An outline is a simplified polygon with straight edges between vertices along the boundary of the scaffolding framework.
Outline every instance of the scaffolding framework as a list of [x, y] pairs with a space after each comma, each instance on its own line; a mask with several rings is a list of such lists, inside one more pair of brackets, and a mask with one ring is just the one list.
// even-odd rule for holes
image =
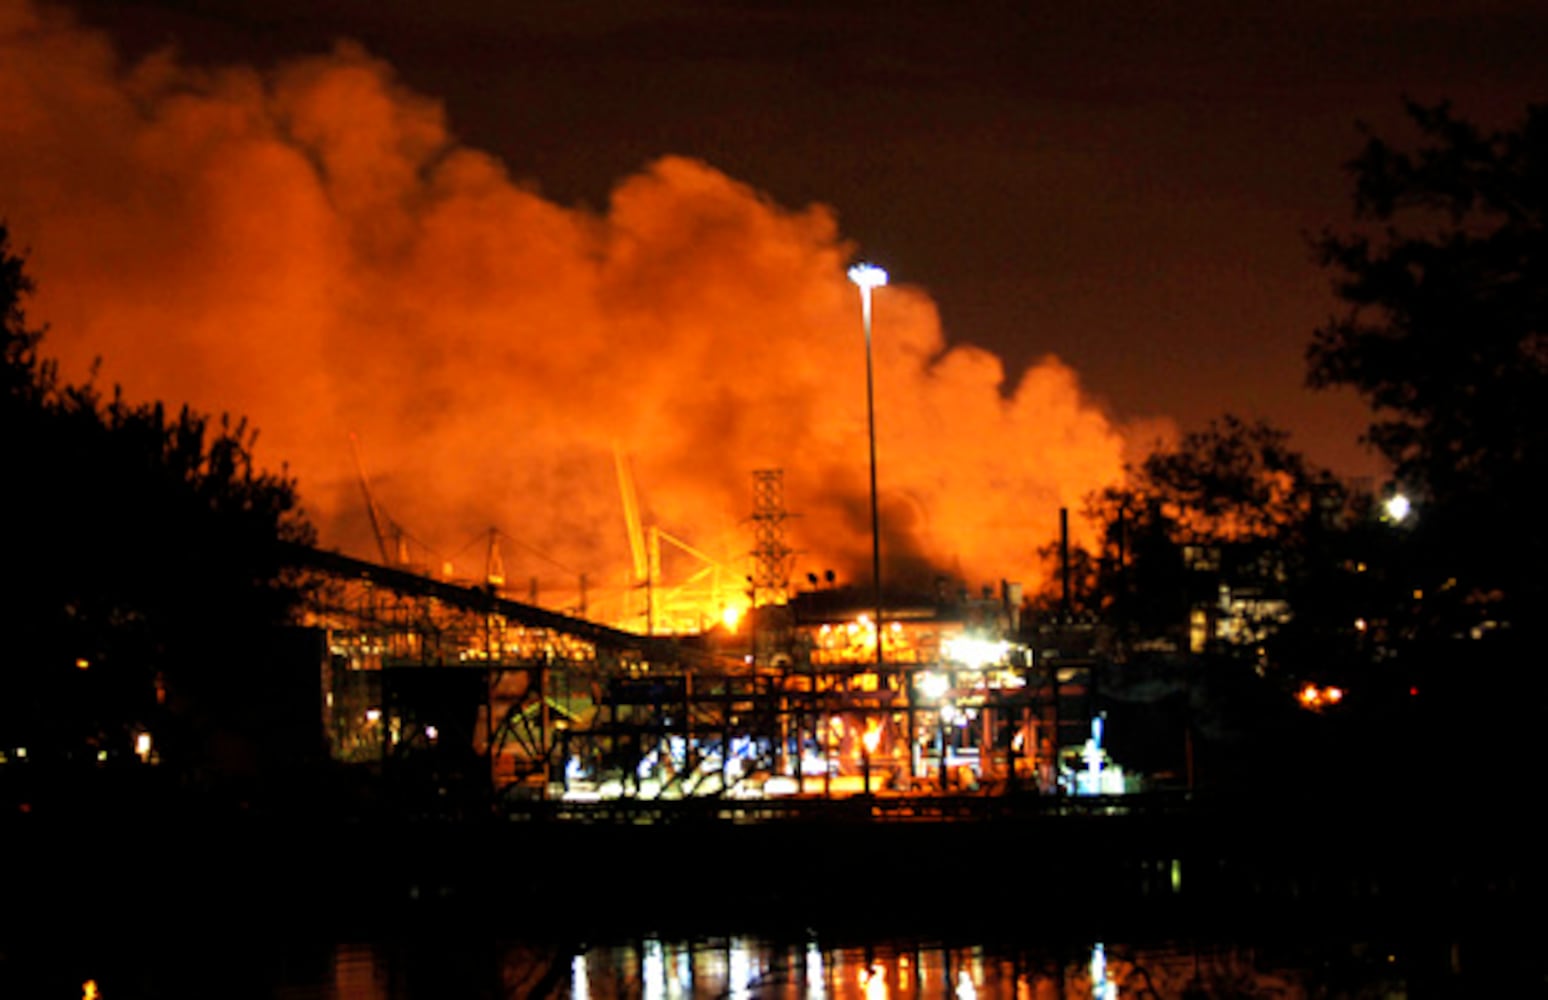
[[414, 810], [518, 814], [535, 803], [672, 802], [831, 798], [878, 794], [949, 795], [1039, 785], [1040, 747], [1048, 733], [1045, 696], [1030, 658], [976, 669], [946, 660], [941, 630], [960, 625], [927, 624], [911, 639], [900, 622], [885, 635], [894, 668], [878, 674], [860, 623], [819, 628], [778, 658], [753, 657], [662, 637], [637, 635], [497, 597], [488, 588], [462, 587], [324, 553], [330, 585], [318, 589], [313, 621], [329, 632], [328, 733], [336, 759], [379, 767], [390, 799]]
[[784, 505], [783, 469], [754, 470], [754, 511], [752, 516], [755, 538], [753, 588], [752, 598], [754, 606], [784, 603], [788, 595], [790, 574], [793, 562], [793, 553], [785, 541], [784, 525], [788, 515]]

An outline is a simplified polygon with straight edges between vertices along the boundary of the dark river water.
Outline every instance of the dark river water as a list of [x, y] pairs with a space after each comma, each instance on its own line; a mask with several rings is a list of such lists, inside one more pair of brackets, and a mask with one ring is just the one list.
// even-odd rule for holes
[[1465, 843], [1445, 821], [1374, 823], [1318, 814], [1295, 827], [1256, 821], [1215, 827], [1092, 824], [646, 826], [495, 829], [164, 824], [137, 836], [132, 822], [76, 830], [15, 824], [0, 831], [0, 1000], [510, 1000], [514, 998], [889, 998], [893, 997], [1126, 998], [1548, 998], [1548, 971], [1537, 913], [1548, 887], [1535, 830], [1529, 823], [1475, 823]]
[[[948, 940], [826, 941], [815, 937], [778, 941], [749, 936], [647, 937], [603, 942], [539, 943], [458, 929], [455, 934], [421, 926], [374, 940], [294, 940], [273, 927], [266, 935], [242, 931], [224, 937], [215, 917], [203, 933], [182, 937], [82, 935], [79, 941], [13, 942], [0, 954], [0, 996], [7, 998], [78, 998], [85, 1000], [260, 997], [284, 1000], [457, 1000], [461, 998], [811, 998], [974, 997], [1041, 998], [1379, 998], [1543, 995], [1541, 971], [1534, 982], [1517, 963], [1508, 977], [1484, 967], [1465, 975], [1465, 963], [1498, 961], [1482, 951], [1467, 955], [1459, 942], [1410, 943], [1321, 939], [1313, 929], [1294, 945], [1083, 942], [968, 943]], [[133, 920], [132, 910], [81, 915], [83, 919]]]
[[[511, 947], [487, 967], [491, 980], [486, 991], [470, 983], [468, 996], [517, 996], [685, 998], [711, 997], [862, 998], [905, 997], [1073, 997], [1214, 996], [1322, 996], [1328, 972], [1275, 968], [1276, 958], [1246, 949], [1198, 950], [1161, 947], [1131, 949], [1099, 943], [1063, 952], [1001, 949], [936, 942], [898, 942], [870, 946], [825, 947], [819, 940], [782, 945], [747, 937], [676, 940], [648, 938], [633, 942], [589, 946], [573, 952]], [[446, 974], [434, 972], [435, 958], [422, 967], [370, 947], [346, 946], [335, 951], [330, 983], [288, 985], [275, 995], [299, 998], [411, 998], [445, 996]], [[1347, 985], [1372, 996], [1400, 996], [1405, 988], [1387, 956], [1375, 956], [1357, 971], [1367, 982]], [[416, 973], [428, 973], [429, 981], [415, 982]]]

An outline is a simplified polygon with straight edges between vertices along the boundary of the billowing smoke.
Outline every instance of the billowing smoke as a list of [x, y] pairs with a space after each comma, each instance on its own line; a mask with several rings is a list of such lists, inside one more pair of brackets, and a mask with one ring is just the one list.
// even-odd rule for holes
[[[584, 572], [598, 600], [633, 571], [614, 455], [623, 455], [640, 492], [642, 519], [746, 575], [755, 469], [781, 469], [797, 578], [833, 567], [842, 579], [867, 580], [870, 552], [864, 364], [858, 295], [844, 275], [853, 253], [827, 207], [785, 208], [703, 163], [668, 155], [618, 183], [604, 213], [556, 205], [511, 178], [502, 162], [452, 140], [441, 106], [396, 84], [391, 68], [352, 45], [270, 71], [189, 69], [167, 54], [128, 67], [104, 40], [56, 9], [0, 0], [0, 205], [39, 289], [29, 314], [51, 325], [44, 347], [76, 381], [100, 358], [99, 382], [121, 385], [129, 398], [187, 402], [203, 412], [245, 415], [260, 430], [259, 461], [289, 466], [325, 546], [376, 557], [350, 436], [378, 503], [434, 567], [451, 558], [469, 576], [482, 570], [489, 527], [499, 528], [508, 575], [572, 593]], [[954, 574], [972, 586], [1004, 579], [1038, 584], [1037, 548], [1055, 538], [1058, 508], [1121, 476], [1125, 438], [1082, 394], [1075, 373], [1049, 357], [1008, 391], [999, 359], [977, 348], [947, 348], [932, 302], [917, 288], [894, 284], [875, 295], [876, 389], [885, 566], [890, 577]]]

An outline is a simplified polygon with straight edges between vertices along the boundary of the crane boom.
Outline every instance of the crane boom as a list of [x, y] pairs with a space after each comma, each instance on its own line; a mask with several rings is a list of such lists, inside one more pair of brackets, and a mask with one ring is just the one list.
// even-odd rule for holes
[[382, 519], [372, 494], [359, 452], [357, 436], [351, 431], [349, 437], [358, 479], [364, 498], [368, 516], [383, 564], [389, 566], [394, 565], [382, 524]]
[[627, 462], [620, 447], [615, 444], [614, 450], [617, 473], [633, 562], [636, 583], [650, 581], [650, 566], [640, 514], [637, 493]]

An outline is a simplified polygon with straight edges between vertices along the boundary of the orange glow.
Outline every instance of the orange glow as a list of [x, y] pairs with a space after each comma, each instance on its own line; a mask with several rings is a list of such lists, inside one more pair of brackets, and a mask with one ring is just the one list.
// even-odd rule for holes
[[722, 621], [727, 630], [732, 632], [736, 632], [740, 623], [743, 613], [743, 609], [738, 607], [727, 606], [722, 613]]
[[1284, 469], [1260, 472], [1256, 485], [1264, 492], [1261, 501], [1250, 505], [1235, 505], [1223, 510], [1203, 509], [1195, 506], [1170, 503], [1163, 505], [1163, 514], [1177, 523], [1182, 537], [1219, 539], [1223, 543], [1270, 536], [1282, 525], [1305, 516], [1309, 510], [1311, 501], [1307, 493], [1298, 494], [1294, 477]]
[[[323, 546], [379, 559], [348, 444], [354, 433], [376, 500], [416, 542], [409, 558], [433, 572], [452, 557], [460, 578], [482, 578], [485, 553], [468, 542], [495, 524], [522, 543], [503, 552], [508, 580], [540, 579], [541, 602], [621, 621], [642, 604], [615, 478], [615, 448], [630, 456], [644, 522], [678, 534], [743, 577], [754, 469], [783, 468], [788, 546], [807, 568], [860, 575], [869, 569], [866, 454], [865, 361], [858, 299], [843, 270], [855, 251], [828, 206], [786, 207], [702, 161], [666, 155], [618, 181], [603, 209], [557, 205], [491, 154], [459, 144], [439, 102], [408, 90], [391, 67], [354, 45], [273, 67], [188, 68], [164, 50], [138, 66], [122, 66], [104, 41], [60, 11], [18, 0], [0, 42], [0, 93], [8, 96], [0, 176], [9, 227], [38, 285], [28, 318], [51, 327], [42, 349], [78, 382], [100, 357], [99, 385], [121, 384], [128, 400], [158, 399], [247, 416], [260, 433], [259, 462], [294, 474]], [[882, 544], [889, 580], [931, 582], [941, 567], [963, 567], [973, 586], [1006, 578], [1036, 589], [1043, 571], [1036, 549], [1058, 536], [1058, 511], [1121, 479], [1125, 457], [1154, 438], [1155, 426], [1128, 432], [1085, 395], [1077, 372], [1049, 355], [1011, 382], [995, 354], [947, 337], [920, 274], [875, 291], [875, 377]], [[662, 581], [679, 581], [703, 565], [684, 553], [663, 551]], [[718, 620], [719, 603], [704, 605], [702, 621]]]
[[87, 980], [83, 985], [82, 1000], [100, 1000], [100, 995], [97, 983], [93, 980]]
[[881, 741], [883, 725], [883, 719], [872, 717], [866, 720], [864, 733], [862, 737], [862, 741], [867, 753], [875, 753]]
[[[838, 627], [823, 625], [813, 636], [815, 643], [809, 654], [813, 664], [868, 664], [876, 661], [876, 634], [869, 615], [861, 615], [855, 620]], [[945, 633], [950, 631], [933, 624], [925, 625], [891, 622], [884, 631], [886, 661], [890, 664], [931, 662], [936, 658]]]
[[1297, 699], [1302, 706], [1313, 711], [1318, 711], [1331, 705], [1335, 705], [1342, 701], [1345, 695], [1344, 690], [1336, 686], [1319, 687], [1311, 683], [1307, 683], [1296, 695]]
[[858, 980], [863, 996], [869, 1000], [883, 1000], [890, 996], [884, 964], [878, 961], [870, 966], [859, 971]]

